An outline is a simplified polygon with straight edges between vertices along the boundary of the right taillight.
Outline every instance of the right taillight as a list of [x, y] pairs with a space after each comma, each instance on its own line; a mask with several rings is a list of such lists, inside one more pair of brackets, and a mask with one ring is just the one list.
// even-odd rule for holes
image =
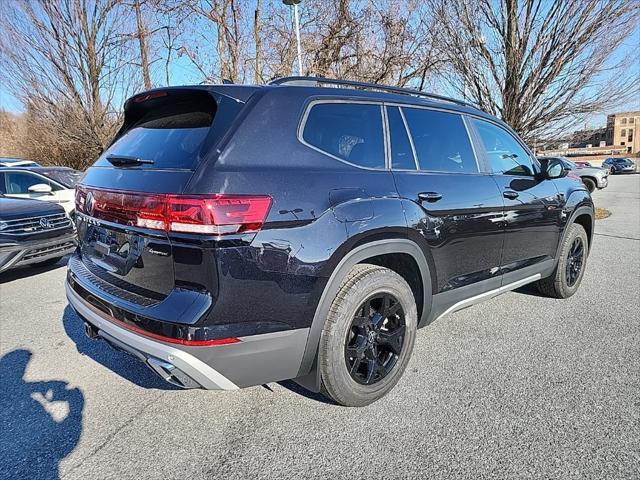
[[271, 198], [267, 196], [224, 195], [220, 194], [211, 196], [168, 196], [167, 213], [168, 230], [176, 232], [213, 234], [218, 235], [256, 231], [261, 228], [268, 213], [271, 203]]
[[146, 194], [118, 191], [111, 191], [78, 187], [76, 194], [76, 211], [90, 216], [121, 224], [164, 231], [213, 235], [222, 235], [257, 231], [262, 227], [271, 206], [271, 197], [263, 195], [233, 195], [219, 194], [194, 196], [166, 194]]

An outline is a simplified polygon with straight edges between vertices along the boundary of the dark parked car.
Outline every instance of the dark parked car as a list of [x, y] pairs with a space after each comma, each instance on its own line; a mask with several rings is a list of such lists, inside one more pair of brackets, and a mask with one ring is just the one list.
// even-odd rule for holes
[[603, 168], [608, 168], [611, 174], [622, 173], [635, 173], [636, 169], [635, 163], [631, 159], [625, 158], [607, 158], [602, 165]]
[[77, 253], [70, 259], [66, 287], [68, 299], [85, 323], [88, 336], [98, 337], [144, 361], [167, 381], [186, 388], [233, 389], [291, 378], [312, 391], [322, 391], [342, 405], [365, 405], [385, 395], [399, 380], [411, 355], [417, 330], [446, 314], [535, 281], [543, 293], [562, 299], [573, 295], [581, 284], [593, 231], [594, 209], [590, 195], [580, 182], [567, 176], [559, 161], [538, 162], [520, 139], [505, 123], [460, 101], [404, 89], [344, 81], [294, 77], [260, 87], [225, 85], [165, 88], [142, 93], [126, 101], [123, 125], [111, 145], [88, 171], [77, 189], [77, 221], [80, 243]]
[[10, 198], [0, 195], [0, 273], [10, 268], [25, 265], [43, 265], [56, 263], [65, 255], [74, 251], [76, 247], [76, 238], [74, 224], [61, 206], [55, 204], [26, 199], [18, 199]]

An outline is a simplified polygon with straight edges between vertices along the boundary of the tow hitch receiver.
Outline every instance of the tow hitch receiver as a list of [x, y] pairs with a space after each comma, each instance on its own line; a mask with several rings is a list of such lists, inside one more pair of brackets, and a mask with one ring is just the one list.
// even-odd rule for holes
[[99, 338], [98, 329], [94, 326], [90, 324], [86, 321], [84, 324], [84, 332], [87, 337], [94, 340]]

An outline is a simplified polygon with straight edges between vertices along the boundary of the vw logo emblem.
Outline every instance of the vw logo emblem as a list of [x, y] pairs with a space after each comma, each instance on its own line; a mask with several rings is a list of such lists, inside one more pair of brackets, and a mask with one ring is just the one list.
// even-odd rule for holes
[[90, 192], [86, 195], [85, 206], [87, 212], [89, 215], [93, 215], [93, 211], [95, 206], [95, 200], [92, 193]]
[[52, 226], [52, 224], [50, 220], [46, 218], [41, 218], [39, 221], [40, 226], [45, 229], [51, 228]]

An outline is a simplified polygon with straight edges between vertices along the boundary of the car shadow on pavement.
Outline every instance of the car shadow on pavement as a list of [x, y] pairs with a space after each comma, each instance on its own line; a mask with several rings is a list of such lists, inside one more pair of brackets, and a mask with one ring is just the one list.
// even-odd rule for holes
[[546, 298], [548, 299], [551, 298], [541, 293], [534, 284], [528, 284], [513, 290], [513, 292], [537, 297]]
[[84, 396], [78, 388], [70, 388], [68, 383], [60, 380], [42, 381], [29, 381], [24, 378], [28, 364], [33, 354], [29, 350], [17, 349], [4, 355], [0, 360], [0, 428], [2, 432], [2, 440], [0, 444], [0, 457], [3, 463], [0, 473], [0, 479], [16, 479], [20, 478], [39, 479], [59, 479], [59, 463], [74, 450], [81, 436], [84, 404]]
[[68, 337], [74, 342], [79, 353], [88, 357], [122, 377], [131, 382], [146, 389], [179, 390], [179, 388], [168, 383], [157, 376], [140, 361], [121, 351], [116, 350], [103, 341], [90, 339], [85, 335], [83, 322], [68, 304], [63, 313], [63, 326]]
[[0, 284], [7, 283], [11, 281], [28, 277], [64, 267], [66, 266], [69, 258], [69, 256], [65, 256], [54, 264], [46, 265], [40, 265], [36, 264], [19, 267], [0, 273]]
[[339, 406], [339, 404], [319, 393], [312, 392], [306, 389], [298, 384], [292, 380], [285, 380], [277, 382], [279, 385], [292, 392], [299, 395], [315, 401], [331, 405]]

